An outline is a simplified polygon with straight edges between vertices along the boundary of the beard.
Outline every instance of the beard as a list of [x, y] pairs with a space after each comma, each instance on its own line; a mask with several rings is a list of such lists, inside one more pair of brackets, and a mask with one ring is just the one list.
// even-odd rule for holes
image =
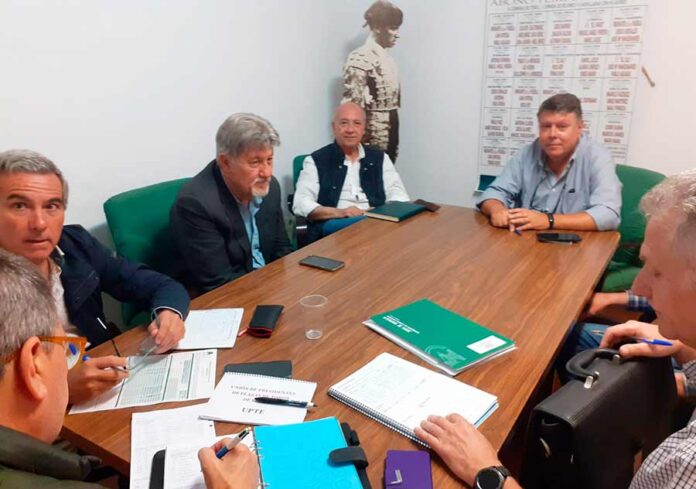
[[270, 178], [268, 179], [257, 178], [252, 182], [251, 191], [253, 197], [264, 197], [268, 195], [270, 188]]

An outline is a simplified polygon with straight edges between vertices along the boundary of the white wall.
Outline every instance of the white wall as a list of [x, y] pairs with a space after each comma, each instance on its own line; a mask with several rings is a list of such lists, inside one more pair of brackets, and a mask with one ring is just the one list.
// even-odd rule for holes
[[[363, 42], [362, 14], [372, 0], [223, 0], [196, 2], [189, 0], [108, 0], [54, 1], [0, 1], [0, 149], [27, 147], [45, 153], [63, 168], [73, 188], [67, 222], [79, 222], [103, 235], [102, 202], [113, 194], [142, 185], [195, 174], [214, 154], [213, 136], [220, 122], [233, 111], [254, 111], [272, 120], [284, 142], [276, 153], [276, 174], [285, 188], [290, 188], [291, 157], [325, 145], [330, 140], [329, 119], [340, 92], [340, 72], [347, 53]], [[412, 196], [447, 203], [470, 206], [476, 181], [485, 8], [484, 0], [395, 0], [406, 14], [400, 39], [393, 51], [401, 71], [403, 98], [400, 157], [397, 165]], [[651, 89], [642, 77], [638, 83], [629, 154], [631, 163], [669, 173], [696, 166], [696, 151], [692, 142], [695, 124], [696, 46], [691, 27], [696, 8], [692, 0], [651, 0], [646, 27], [643, 62], [658, 84]]]
[[628, 157], [631, 164], [656, 170], [666, 174], [672, 174], [696, 167], [696, 36], [693, 31], [696, 18], [696, 3], [692, 0], [652, 0], [649, 7], [647, 22], [645, 26], [642, 62], [657, 85], [653, 89], [642, 75], [637, 86]]

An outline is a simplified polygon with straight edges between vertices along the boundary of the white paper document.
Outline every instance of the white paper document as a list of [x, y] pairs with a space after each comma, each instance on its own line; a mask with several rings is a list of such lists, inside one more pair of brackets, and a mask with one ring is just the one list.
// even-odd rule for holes
[[[199, 447], [190, 443], [171, 445], [167, 446], [165, 454], [164, 475], [164, 489], [206, 489], [203, 475], [198, 457], [198, 450], [204, 446], [211, 446], [224, 438], [231, 438], [236, 435], [227, 435], [219, 437], [213, 437]], [[253, 451], [255, 449], [253, 431], [240, 442]]]
[[399, 432], [417, 441], [413, 429], [430, 415], [446, 416], [451, 413], [459, 414], [473, 424], [479, 426], [498, 406], [497, 397], [469, 385], [387, 353], [382, 353], [373, 360], [329, 389], [329, 395]]
[[97, 411], [177, 401], [208, 398], [214, 391], [217, 353], [216, 349], [176, 353], [165, 355], [152, 355], [143, 360], [138, 357], [128, 357], [129, 368], [133, 368], [142, 361], [144, 365], [118, 385], [88, 403], [71, 407], [70, 414], [78, 414]]
[[185, 322], [185, 336], [177, 345], [176, 350], [188, 350], [212, 348], [232, 348], [235, 343], [243, 315], [243, 308], [229, 308], [225, 309], [195, 310], [190, 312]]
[[[202, 447], [212, 445], [211, 441], [215, 438], [214, 422], [199, 419], [198, 415], [201, 404], [181, 408], [133, 414], [131, 426], [131, 456], [130, 489], [149, 489], [152, 461], [155, 453], [171, 445], [185, 443], [194, 454]], [[197, 470], [200, 474], [200, 465]]]
[[201, 417], [214, 420], [248, 424], [275, 425], [303, 422], [306, 415], [306, 408], [293, 407], [280, 405], [261, 404], [254, 401], [254, 397], [271, 397], [304, 402], [310, 402], [316, 389], [316, 383], [292, 379], [237, 373], [226, 373], [216, 387], [208, 403], [201, 407]]

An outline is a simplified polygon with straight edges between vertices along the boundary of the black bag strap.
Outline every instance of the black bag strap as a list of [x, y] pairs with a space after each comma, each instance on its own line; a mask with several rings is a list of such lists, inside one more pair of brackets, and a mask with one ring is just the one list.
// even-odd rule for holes
[[353, 463], [355, 466], [363, 489], [372, 489], [368, 478], [366, 469], [369, 464], [364, 450], [360, 446], [360, 441], [356, 431], [351, 429], [349, 423], [341, 423], [341, 427], [348, 446], [344, 448], [334, 450], [329, 454], [329, 458], [332, 463], [338, 464]]

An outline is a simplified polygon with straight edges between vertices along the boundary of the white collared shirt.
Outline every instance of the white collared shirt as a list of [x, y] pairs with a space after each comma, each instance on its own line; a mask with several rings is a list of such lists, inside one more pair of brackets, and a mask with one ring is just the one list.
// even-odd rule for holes
[[[317, 168], [313, 159], [310, 155], [305, 158], [302, 171], [299, 176], [293, 203], [293, 214], [306, 217], [316, 208], [320, 206], [317, 201], [320, 188]], [[364, 148], [360, 144], [358, 159], [353, 162], [346, 156], [343, 163], [348, 169], [336, 208], [343, 209], [353, 206], [366, 210], [370, 207], [367, 196], [360, 185], [360, 159], [364, 158], [365, 154]], [[383, 179], [386, 201], [409, 201], [410, 199], [402, 182], [389, 156], [385, 154], [383, 162]]]

